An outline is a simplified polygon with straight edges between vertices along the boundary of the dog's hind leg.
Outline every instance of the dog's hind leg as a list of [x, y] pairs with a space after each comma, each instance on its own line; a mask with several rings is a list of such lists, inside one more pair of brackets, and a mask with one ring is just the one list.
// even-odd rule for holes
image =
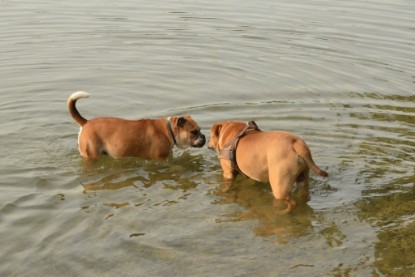
[[96, 141], [92, 141], [89, 139], [81, 136], [79, 140], [79, 146], [78, 144], [79, 151], [82, 157], [88, 159], [95, 159], [99, 157], [102, 151], [98, 147], [98, 145]]
[[299, 176], [297, 177], [296, 182], [298, 192], [298, 196], [302, 199], [306, 201], [310, 200], [309, 199], [309, 169], [305, 169], [305, 170], [301, 172]]
[[283, 211], [284, 215], [289, 213], [296, 207], [296, 203], [291, 197], [291, 193], [292, 187], [295, 181], [289, 173], [289, 168], [285, 168], [283, 166], [276, 170], [274, 169], [269, 172], [269, 179], [274, 197], [278, 200], [284, 201], [287, 205], [287, 208]]

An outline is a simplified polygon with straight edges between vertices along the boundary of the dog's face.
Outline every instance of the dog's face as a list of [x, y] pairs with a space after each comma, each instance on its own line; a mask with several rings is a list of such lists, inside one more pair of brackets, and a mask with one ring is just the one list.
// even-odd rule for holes
[[173, 132], [175, 135], [176, 143], [179, 148], [195, 147], [199, 148], [204, 146], [205, 142], [206, 142], [205, 135], [201, 133], [200, 128], [197, 123], [189, 114], [185, 116], [177, 117], [171, 117], [172, 127]]

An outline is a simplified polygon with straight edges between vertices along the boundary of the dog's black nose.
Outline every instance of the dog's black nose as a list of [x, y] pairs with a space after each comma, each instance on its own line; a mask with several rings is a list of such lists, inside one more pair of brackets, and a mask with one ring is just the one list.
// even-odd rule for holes
[[206, 142], [205, 134], [204, 136], [201, 132], [199, 136], [200, 137], [198, 137], [193, 146], [193, 147], [197, 147], [200, 148], [204, 146]]
[[201, 133], [200, 136], [200, 137], [203, 142], [203, 146], [206, 142], [206, 138], [205, 135]]

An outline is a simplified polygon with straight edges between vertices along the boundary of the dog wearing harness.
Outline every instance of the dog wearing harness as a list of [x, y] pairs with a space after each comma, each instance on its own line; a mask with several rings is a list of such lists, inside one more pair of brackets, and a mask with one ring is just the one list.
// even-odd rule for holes
[[277, 130], [271, 131], [261, 131], [253, 120], [247, 123], [236, 121], [223, 121], [213, 124], [211, 127], [208, 147], [218, 153], [220, 164], [222, 168], [226, 189], [230, 189], [234, 180], [239, 173], [249, 178], [259, 182], [269, 182], [275, 199], [286, 202], [287, 206], [283, 213], [288, 213], [294, 209], [297, 205], [292, 196], [292, 189], [295, 184], [297, 188], [297, 193], [300, 199], [307, 201], [309, 198], [309, 174], [311, 170], [318, 175], [323, 177], [327, 177], [328, 173], [318, 167], [314, 162], [309, 148], [303, 139], [290, 132]]
[[249, 121], [246, 126], [234, 139], [230, 141], [221, 148], [219, 152], [219, 159], [226, 159], [230, 160], [232, 168], [237, 171], [244, 176], [247, 177], [238, 166], [236, 158], [236, 150], [240, 139], [245, 136], [253, 132], [257, 132], [261, 131], [258, 127], [255, 121]]

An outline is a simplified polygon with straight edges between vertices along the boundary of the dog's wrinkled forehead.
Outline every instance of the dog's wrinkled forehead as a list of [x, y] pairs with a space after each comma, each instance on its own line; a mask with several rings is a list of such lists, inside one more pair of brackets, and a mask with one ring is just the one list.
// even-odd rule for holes
[[190, 115], [185, 115], [187, 116], [183, 116], [177, 117], [177, 121], [176, 125], [179, 129], [180, 128], [187, 130], [191, 130], [199, 128], [198, 124], [197, 123]]

